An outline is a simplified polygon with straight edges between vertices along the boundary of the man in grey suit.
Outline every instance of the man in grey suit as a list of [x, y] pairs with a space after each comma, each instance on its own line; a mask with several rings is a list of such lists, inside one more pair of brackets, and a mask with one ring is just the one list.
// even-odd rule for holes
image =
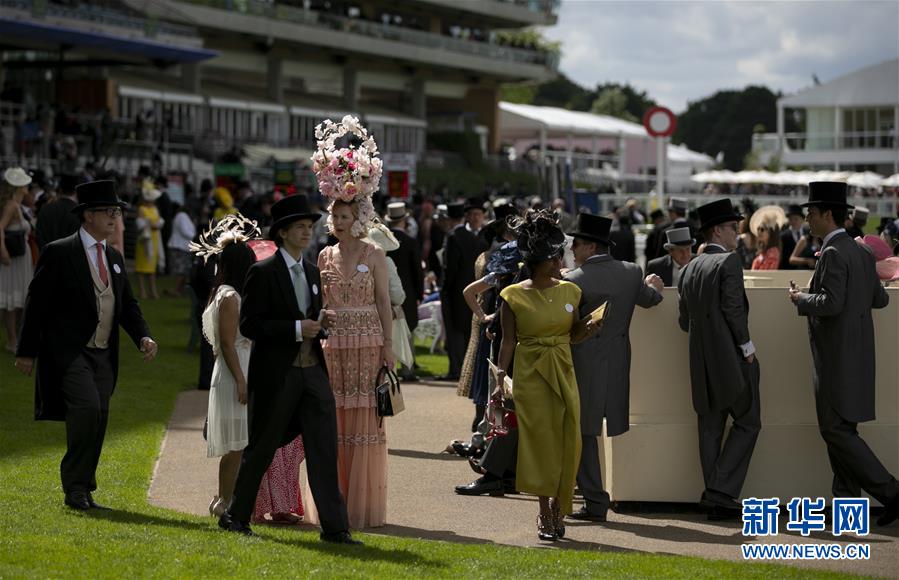
[[[744, 292], [743, 273], [739, 257], [733, 252], [737, 246], [739, 216], [728, 198], [698, 207], [701, 229], [707, 243], [705, 251], [685, 267], [679, 282], [679, 323], [682, 330], [689, 333], [689, 353], [693, 406], [698, 416], [699, 448], [705, 486], [700, 505], [710, 509], [709, 519], [739, 519], [741, 505], [736, 499], [740, 494], [760, 429], [759, 366], [748, 330], [748, 301]], [[722, 441], [728, 416], [733, 417], [733, 425], [722, 448]]]
[[644, 278], [639, 265], [614, 259], [609, 255], [611, 219], [586, 213], [579, 213], [576, 230], [570, 233], [574, 238], [573, 251], [577, 267], [564, 277], [581, 288], [580, 316], [585, 317], [607, 300], [607, 314], [600, 334], [571, 347], [580, 396], [581, 412], [582, 455], [577, 478], [578, 485], [586, 504], [570, 518], [598, 522], [605, 522], [611, 496], [603, 489], [597, 437], [601, 435], [604, 417], [608, 436], [613, 437], [629, 430], [629, 382], [631, 355], [629, 329], [635, 305], [648, 308], [662, 302], [662, 280], [654, 274]]
[[822, 238], [822, 250], [813, 275], [809, 292], [801, 292], [794, 284], [788, 292], [800, 315], [808, 318], [810, 340], [814, 369], [815, 402], [820, 432], [825, 442], [834, 475], [832, 489], [833, 497], [861, 497], [862, 489], [886, 507], [877, 524], [886, 525], [899, 517], [899, 483], [886, 469], [857, 432], [857, 423], [875, 419], [875, 350], [872, 308], [884, 308], [889, 303], [889, 297], [878, 279], [873, 256], [854, 241], [842, 226], [851, 206], [846, 203], [847, 184], [838, 182], [813, 182], [809, 184], [808, 220], [812, 235]]
[[647, 265], [647, 274], [656, 274], [661, 278], [665, 287], [676, 287], [684, 268], [693, 257], [692, 248], [696, 241], [692, 236], [689, 227], [670, 228], [666, 232], [667, 242], [663, 247], [667, 251], [666, 255], [650, 261]]

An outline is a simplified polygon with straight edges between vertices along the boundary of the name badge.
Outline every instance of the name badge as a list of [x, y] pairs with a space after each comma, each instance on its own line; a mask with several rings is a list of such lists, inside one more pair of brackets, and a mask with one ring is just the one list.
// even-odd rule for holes
[[358, 266], [357, 264], [357, 271], [363, 273], [365, 273], [369, 271], [369, 269], [367, 265], [363, 264], [359, 264]]
[[117, 274], [121, 274], [121, 269], [119, 265], [118, 264], [114, 264], [113, 267], [114, 272]]
[[569, 303], [565, 304], [565, 310], [569, 313], [573, 313], [574, 309], [573, 305]]
[[313, 283], [312, 287], [312, 291], [314, 295], [318, 295], [319, 291], [319, 290], [316, 284]]

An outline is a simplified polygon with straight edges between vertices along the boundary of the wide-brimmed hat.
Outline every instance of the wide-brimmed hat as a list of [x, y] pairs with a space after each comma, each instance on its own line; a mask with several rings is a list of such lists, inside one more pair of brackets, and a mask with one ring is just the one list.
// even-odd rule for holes
[[879, 278], [883, 281], [893, 281], [899, 278], [899, 258], [893, 256], [890, 246], [878, 236], [868, 234], [863, 237], [856, 237], [855, 241], [870, 251], [875, 259], [875, 267]]
[[4, 179], [10, 186], [17, 187], [22, 187], [31, 184], [32, 178], [25, 170], [20, 167], [10, 167], [4, 171]]
[[127, 207], [127, 203], [117, 197], [114, 180], [99, 180], [80, 184], [75, 189], [77, 199], [79, 203], [70, 211], [74, 213], [80, 213], [90, 208], [99, 207], [106, 207], [117, 206], [123, 209]]
[[392, 222], [396, 222], [402, 220], [410, 215], [407, 210], [405, 202], [393, 202], [388, 204], [387, 208], [387, 212], [385, 216], [385, 221]]
[[613, 222], [612, 219], [584, 212], [578, 214], [576, 228], [570, 232], [571, 237], [585, 239], [592, 242], [596, 242], [612, 247], [614, 243], [609, 236]]
[[311, 210], [307, 196], [302, 194], [296, 194], [284, 198], [275, 203], [271, 207], [271, 216], [273, 221], [269, 229], [268, 235], [270, 239], [277, 240], [276, 235], [279, 229], [301, 219], [311, 219], [313, 223], [319, 220], [323, 216], [318, 212]]
[[697, 213], [699, 218], [701, 230], [705, 230], [716, 225], [732, 221], [740, 221], [744, 218], [735, 210], [731, 201], [728, 197], [702, 205], [697, 208]]
[[779, 206], [773, 205], [769, 205], [758, 208], [750, 217], [749, 228], [753, 235], [758, 235], [758, 230], [763, 226], [772, 231], [779, 231], [788, 222], [785, 211]]
[[695, 243], [695, 239], [693, 238], [689, 227], [671, 228], [665, 232], [666, 234], [667, 242], [662, 246], [667, 250], [678, 247], [692, 247]]
[[388, 228], [383, 224], [376, 224], [368, 229], [367, 238], [377, 245], [386, 252], [394, 251], [400, 247], [400, 243], [396, 238], [389, 228]]
[[847, 183], [843, 182], [823, 181], [809, 182], [809, 201], [800, 205], [807, 207], [817, 205], [824, 205], [844, 207], [848, 209], [855, 207], [847, 203], [848, 187]]

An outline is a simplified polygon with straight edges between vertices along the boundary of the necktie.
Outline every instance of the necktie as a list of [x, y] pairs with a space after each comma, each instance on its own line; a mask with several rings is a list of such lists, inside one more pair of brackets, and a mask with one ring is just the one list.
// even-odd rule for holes
[[97, 253], [97, 265], [100, 279], [104, 286], [108, 286], [108, 274], [106, 266], [103, 257], [103, 248], [101, 243], [96, 243], [95, 245]]
[[293, 283], [298, 306], [302, 315], [305, 317], [310, 305], [309, 302], [308, 290], [304, 273], [301, 263], [297, 262], [291, 268], [293, 275]]

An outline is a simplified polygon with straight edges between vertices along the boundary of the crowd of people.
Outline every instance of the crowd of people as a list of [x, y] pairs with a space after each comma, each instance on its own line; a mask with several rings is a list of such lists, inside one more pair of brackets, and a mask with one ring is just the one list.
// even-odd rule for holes
[[[166, 181], [142, 175], [133, 226], [140, 299], [159, 298], [154, 276], [166, 270], [176, 278], [175, 295], [188, 286], [197, 298], [196, 317], [205, 339], [199, 382], [208, 389], [207, 456], [219, 458], [219, 482], [208, 509], [226, 530], [251, 535], [251, 522], [318, 523], [325, 541], [357, 545], [349, 530], [383, 526], [387, 520], [387, 436], [375, 392], [385, 373], [399, 366], [404, 380], [417, 380], [411, 338], [422, 303], [438, 300], [450, 369], [445, 377], [473, 402], [472, 440], [448, 449], [466, 457], [482, 477], [455, 490], [464, 495], [528, 492], [539, 497], [537, 537], [548, 542], [565, 536], [565, 519], [605, 522], [611, 500], [603, 485], [596, 443], [604, 422], [612, 438], [629, 430], [630, 323], [635, 307], [652, 308], [663, 300], [663, 286], [678, 287], [681, 328], [689, 333], [691, 379], [700, 432], [700, 455], [705, 485], [700, 501], [715, 519], [733, 518], [759, 428], [759, 365], [748, 329], [743, 269], [815, 268], [810, 290], [790, 289], [789, 298], [810, 322], [819, 421], [834, 471], [834, 495], [858, 495], [863, 488], [885, 505], [884, 524], [899, 516], [899, 486], [855, 432], [855, 424], [873, 418], [873, 330], [870, 311], [888, 303], [882, 283], [898, 274], [877, 266], [895, 246], [895, 223], [885, 220], [880, 236], [860, 237], [866, 213], [846, 204], [846, 184], [812, 184], [806, 207], [763, 207], [743, 215], [725, 198], [690, 211], [683, 199], [671, 198], [667, 213], [649, 213], [654, 226], [646, 242], [647, 275], [634, 263], [633, 224], [646, 222], [643, 209], [630, 202], [610, 216], [567, 213], [560, 199], [546, 209], [538, 199], [476, 199], [440, 204], [424, 198], [411, 208], [399, 200], [375, 207], [381, 168], [375, 144], [356, 119], [327, 126], [313, 164], [327, 209], [306, 195], [258, 195], [242, 182], [234, 192], [207, 182], [175, 208], [165, 191]], [[55, 194], [43, 189], [35, 196], [32, 177], [19, 167], [4, 172], [0, 237], [0, 298], [9, 349], [16, 354], [16, 368], [29, 375], [37, 367], [35, 418], [66, 422], [67, 451], [60, 467], [66, 504], [78, 510], [103, 509], [92, 496], [118, 367], [118, 329], [123, 327], [148, 362], [156, 356], [157, 346], [130, 285], [123, 253], [125, 203], [115, 180], [61, 177]], [[851, 315], [863, 321], [853, 334], [843, 333]], [[299, 465], [307, 464], [306, 494], [301, 493]], [[576, 484], [585, 501], [578, 511], [572, 504]], [[352, 136], [352, 146], [337, 148], [335, 138]], [[853, 370], [861, 365], [868, 370], [862, 385]], [[721, 447], [728, 415], [735, 425]], [[839, 342], [850, 334], [858, 344]]]

